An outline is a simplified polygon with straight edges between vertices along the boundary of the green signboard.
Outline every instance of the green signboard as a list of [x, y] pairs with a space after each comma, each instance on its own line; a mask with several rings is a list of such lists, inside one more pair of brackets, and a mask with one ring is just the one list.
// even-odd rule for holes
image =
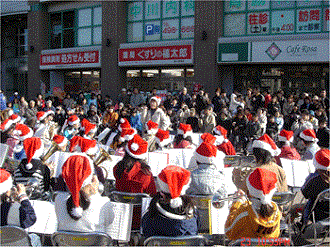
[[248, 62], [249, 60], [249, 43], [245, 42], [246, 43], [219, 43], [218, 46], [218, 55], [217, 59], [218, 63], [222, 63], [243, 62]]

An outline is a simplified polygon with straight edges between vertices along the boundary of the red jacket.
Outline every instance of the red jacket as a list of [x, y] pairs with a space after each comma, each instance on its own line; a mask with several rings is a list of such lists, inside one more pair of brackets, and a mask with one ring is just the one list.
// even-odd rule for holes
[[193, 148], [191, 143], [190, 142], [186, 140], [182, 140], [179, 144], [173, 143], [173, 148], [176, 149], [191, 149]]
[[236, 155], [236, 152], [232, 144], [228, 139], [226, 143], [226, 141], [222, 143], [223, 144], [217, 146], [218, 150], [223, 152], [227, 155]]
[[294, 147], [287, 146], [283, 146], [281, 149], [281, 152], [279, 156], [275, 157], [276, 163], [280, 165], [280, 158], [283, 158], [293, 160], [301, 160], [301, 156], [300, 155]]
[[[116, 173], [117, 165], [113, 168], [113, 170], [116, 181], [115, 183], [117, 192], [118, 191], [133, 193], [144, 193], [152, 195], [156, 194], [156, 187], [154, 179], [151, 171], [143, 171], [141, 168], [141, 164], [137, 161], [134, 165], [130, 171], [125, 170], [120, 179]], [[134, 206], [132, 226], [132, 230], [139, 229], [140, 225], [141, 217], [141, 208]]]

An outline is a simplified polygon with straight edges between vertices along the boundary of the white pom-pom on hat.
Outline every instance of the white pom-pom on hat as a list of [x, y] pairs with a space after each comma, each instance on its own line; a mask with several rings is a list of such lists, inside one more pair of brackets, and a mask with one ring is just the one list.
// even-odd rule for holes
[[80, 207], [76, 207], [72, 209], [72, 215], [78, 218], [82, 217], [83, 209]]
[[183, 202], [181, 197], [176, 197], [178, 198], [171, 199], [170, 202], [170, 206], [173, 208], [177, 208], [183, 205]]
[[132, 143], [131, 148], [133, 151], [137, 151], [139, 149], [139, 145], [136, 143]]

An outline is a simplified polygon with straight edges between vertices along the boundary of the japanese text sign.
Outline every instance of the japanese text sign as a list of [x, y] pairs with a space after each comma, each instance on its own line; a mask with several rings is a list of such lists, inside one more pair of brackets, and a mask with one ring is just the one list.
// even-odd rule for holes
[[254, 12], [248, 14], [248, 31], [247, 29], [248, 34], [256, 35], [265, 34], [269, 33], [269, 12]]
[[120, 48], [118, 52], [118, 62], [119, 66], [143, 65], [147, 65], [149, 64], [153, 65], [160, 64], [189, 64], [193, 63], [193, 45], [174, 45], [172, 46], [161, 46], [149, 47], [127, 48]]
[[272, 23], [271, 32], [274, 34], [279, 34], [294, 33], [294, 26], [295, 14], [294, 10], [278, 10], [280, 11], [276, 11], [272, 12]]
[[61, 68], [84, 67], [99, 67], [100, 65], [100, 51], [98, 50], [94, 50], [90, 51], [86, 51], [68, 52], [48, 54], [41, 54], [40, 59], [40, 68], [42, 69]]
[[321, 9], [316, 8], [314, 9], [301, 9], [297, 10], [297, 17], [296, 21], [297, 25], [297, 33], [305, 33], [316, 32], [320, 32], [321, 28], [321, 16], [322, 12]]

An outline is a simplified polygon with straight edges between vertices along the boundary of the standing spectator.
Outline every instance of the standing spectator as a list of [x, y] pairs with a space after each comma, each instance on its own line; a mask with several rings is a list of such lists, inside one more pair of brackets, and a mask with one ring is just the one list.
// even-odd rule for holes
[[263, 95], [260, 93], [260, 89], [259, 88], [255, 88], [254, 90], [254, 94], [251, 101], [251, 104], [253, 108], [253, 111], [255, 111], [259, 109], [259, 108], [263, 108], [265, 104], [265, 100]]
[[232, 131], [232, 120], [228, 115], [228, 111], [226, 111], [226, 107], [225, 109], [224, 107], [220, 113], [220, 116], [216, 118], [216, 120], [217, 124], [223, 127], [227, 130], [228, 134], [228, 136], [230, 136]]
[[97, 110], [98, 102], [98, 101], [95, 93], [93, 93], [92, 92], [91, 97], [88, 101], [88, 106], [91, 107], [92, 103], [96, 108]]
[[247, 124], [248, 121], [245, 115], [243, 110], [239, 110], [238, 112], [237, 110], [236, 116], [233, 118], [232, 125], [233, 132], [232, 132], [234, 139], [234, 144], [233, 142], [236, 151], [239, 152], [243, 150], [241, 150], [243, 142], [242, 141]]
[[255, 113], [253, 113], [252, 116], [252, 120], [247, 123], [246, 128], [243, 133], [244, 133], [244, 136], [243, 149], [245, 153], [250, 149], [248, 148], [253, 141], [256, 140], [261, 137], [262, 133], [262, 130], [258, 121], [258, 115]]
[[185, 87], [181, 90], [183, 91], [179, 94], [178, 103], [179, 105], [183, 105], [181, 104], [184, 103], [190, 108], [192, 106], [191, 101], [192, 101], [191, 97], [187, 92], [187, 88]]
[[73, 108], [73, 104], [75, 103], [74, 99], [72, 99], [70, 94], [68, 93], [63, 101], [63, 104], [66, 109], [71, 108]]
[[328, 114], [329, 112], [329, 97], [328, 99], [326, 90], [323, 89], [320, 94], [320, 101], [324, 109], [328, 109]]
[[19, 114], [20, 113], [20, 109], [19, 104], [20, 106], [19, 102], [20, 103], [18, 98], [14, 98], [13, 102], [12, 103], [12, 108], [15, 114]]
[[143, 127], [142, 129], [141, 114], [136, 110], [138, 109], [133, 109], [132, 114], [130, 118], [130, 123], [132, 127], [133, 128], [134, 128], [138, 131], [139, 135], [143, 135], [142, 134]]
[[272, 101], [272, 97], [270, 93], [269, 94], [269, 89], [268, 89], [264, 91], [264, 95], [265, 103], [264, 107], [267, 108], [269, 103]]
[[194, 133], [199, 132], [198, 118], [196, 117], [196, 113], [195, 108], [191, 108], [189, 114], [190, 112], [190, 116], [187, 118], [186, 123], [187, 124], [191, 125]]
[[36, 119], [36, 115], [38, 111], [36, 104], [34, 100], [30, 100], [29, 104], [29, 108], [28, 108], [23, 116], [23, 117], [27, 118], [26, 119], [25, 123], [30, 127], [31, 127], [33, 130]]
[[280, 104], [278, 101], [278, 99], [276, 95], [274, 95], [271, 100], [271, 102], [269, 102], [267, 106], [268, 114], [274, 116], [275, 114], [275, 112], [279, 111], [280, 113], [281, 109]]
[[210, 104], [204, 111], [204, 112], [202, 115], [202, 121], [201, 132], [203, 133], [207, 132], [208, 133], [212, 133], [214, 128], [215, 128], [216, 124], [215, 115], [213, 111], [213, 108]]
[[2, 90], [0, 90], [0, 110], [2, 111], [6, 109], [7, 107], [7, 101], [5, 96], [4, 95]]
[[82, 98], [82, 102], [81, 106], [84, 112], [84, 116], [85, 114], [86, 116], [89, 109], [89, 105], [87, 104], [87, 100], [85, 97], [83, 100]]
[[262, 132], [262, 134], [264, 134], [266, 130], [267, 123], [267, 119], [266, 112], [264, 108], [260, 108], [257, 110], [258, 120], [258, 121], [260, 125]]
[[275, 121], [278, 127], [279, 131], [281, 131], [283, 129], [284, 121], [283, 117], [279, 111], [277, 111], [274, 116], [275, 116]]
[[62, 108], [61, 104], [60, 106], [57, 106], [55, 110], [54, 122], [55, 122], [60, 126], [62, 127], [63, 126], [66, 119], [65, 112]]
[[290, 114], [295, 104], [293, 95], [291, 95], [287, 98], [289, 99], [283, 104], [283, 108], [282, 112], [284, 116], [284, 117]]
[[284, 92], [283, 90], [279, 90], [277, 93], [277, 98], [280, 105], [280, 109], [283, 109], [284, 103], [286, 102], [286, 98], [284, 96]]
[[36, 100], [36, 104], [38, 111], [42, 111], [42, 110], [45, 106], [45, 100], [44, 100], [42, 95], [40, 94], [39, 93]]
[[321, 148], [325, 148], [329, 149], [330, 147], [329, 143], [330, 135], [330, 131], [326, 124], [327, 124], [327, 121], [320, 121], [319, 124], [319, 128], [316, 134], [316, 137], [319, 139], [318, 144]]
[[24, 96], [23, 95], [20, 99], [19, 107], [20, 109], [20, 114], [21, 116], [25, 115], [25, 113], [27, 110], [29, 106], [27, 101], [26, 101]]
[[55, 108], [52, 104], [52, 102], [53, 101], [49, 100], [46, 102], [46, 106], [43, 108], [43, 112], [44, 110], [45, 112], [51, 110], [51, 111], [55, 112]]
[[100, 94], [98, 94], [97, 97], [97, 108], [100, 113], [103, 113], [105, 110], [105, 106], [102, 95]]
[[223, 101], [221, 99], [221, 89], [219, 88], [217, 88], [216, 92], [215, 90], [215, 95], [212, 99], [212, 101], [211, 101], [214, 106], [214, 112], [218, 114], [224, 106], [223, 105]]
[[206, 108], [208, 104], [208, 100], [205, 96], [205, 93], [203, 89], [201, 89], [196, 97], [196, 107], [195, 107], [197, 111], [197, 114], [200, 115], [202, 111]]
[[114, 111], [114, 106], [112, 105], [108, 105], [105, 113], [102, 120], [102, 124], [106, 126], [107, 127], [113, 128], [116, 124], [119, 117], [118, 113]]
[[130, 97], [127, 93], [127, 92], [126, 88], [122, 88], [121, 90], [121, 94], [119, 95], [117, 100], [117, 104], [122, 103], [125, 105], [128, 105], [130, 102]]
[[145, 102], [143, 95], [140, 93], [139, 92], [138, 88], [135, 87], [133, 91], [133, 93], [130, 99], [130, 105], [133, 107], [137, 107], [146, 103]]
[[251, 103], [252, 99], [252, 89], [250, 88], [248, 88], [246, 94], [244, 98], [245, 103], [246, 103], [247, 108], [252, 109], [253, 107]]

